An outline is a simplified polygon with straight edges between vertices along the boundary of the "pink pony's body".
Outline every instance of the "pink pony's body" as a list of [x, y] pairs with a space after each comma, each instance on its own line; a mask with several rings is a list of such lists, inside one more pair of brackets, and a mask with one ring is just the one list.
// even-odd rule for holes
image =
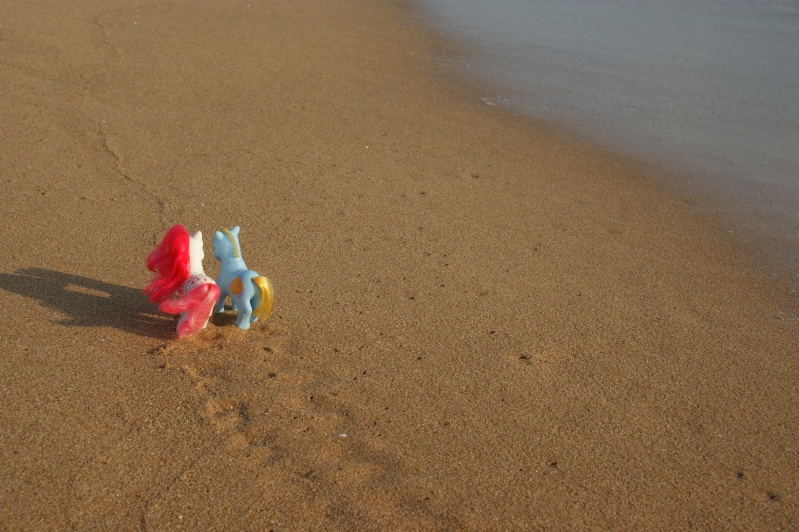
[[159, 304], [159, 309], [166, 313], [182, 315], [176, 328], [178, 336], [183, 337], [193, 335], [206, 326], [220, 291], [213, 279], [205, 275], [202, 269], [203, 252], [202, 247], [202, 234], [198, 232], [191, 236], [183, 226], [175, 225], [169, 229], [163, 239], [147, 258], [147, 267], [156, 274], [144, 290], [151, 302]]

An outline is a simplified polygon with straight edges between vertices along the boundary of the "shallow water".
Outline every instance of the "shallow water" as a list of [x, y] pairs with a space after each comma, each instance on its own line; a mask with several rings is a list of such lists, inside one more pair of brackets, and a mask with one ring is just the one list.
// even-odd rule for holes
[[[487, 83], [495, 93], [485, 95], [484, 101], [558, 123], [608, 146], [638, 155], [679, 175], [679, 185], [708, 199], [707, 205], [738, 217], [742, 230], [755, 230], [771, 248], [769, 252], [785, 265], [797, 257], [799, 226], [799, 1], [793, 0], [419, 0], [420, 9], [434, 29], [459, 39], [472, 53], [456, 66], [461, 73]], [[799, 278], [794, 270], [790, 275], [796, 283]]]

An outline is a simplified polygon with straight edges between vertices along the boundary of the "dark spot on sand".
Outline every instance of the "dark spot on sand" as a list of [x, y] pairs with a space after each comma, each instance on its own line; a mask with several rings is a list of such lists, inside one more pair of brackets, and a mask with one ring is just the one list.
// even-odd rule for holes
[[418, 355], [417, 360], [422, 360], [423, 357], [419, 356]]
[[773, 502], [775, 502], [779, 500], [779, 496], [776, 494], [772, 492], [769, 492], [768, 495], [769, 500]]
[[554, 469], [556, 469], [558, 466], [558, 462], [556, 461], [550, 461], [548, 465]]
[[264, 349], [264, 351], [269, 352], [273, 352], [272, 348], [270, 346], [266, 346], [262, 349]]
[[162, 363], [158, 365], [159, 370], [160, 369], [164, 369], [166, 368], [166, 364], [164, 363]]
[[736, 478], [738, 479], [742, 479], [745, 477], [745, 473], [742, 471], [738, 471], [736, 474]]
[[333, 350], [335, 353], [339, 353], [340, 351], [338, 347], [334, 347]]
[[241, 404], [236, 407], [236, 410], [240, 417], [243, 422], [247, 423], [251, 421], [251, 419], [248, 413], [248, 408], [246, 404]]
[[489, 334], [494, 335], [496, 334], [496, 331], [495, 330], [491, 330], [490, 329]]
[[272, 372], [271, 372], [267, 374], [267, 375], [268, 378], [273, 379], [277, 377], [276, 373]]
[[157, 354], [166, 350], [168, 346], [168, 344], [164, 344], [151, 348], [148, 352], [148, 354]]

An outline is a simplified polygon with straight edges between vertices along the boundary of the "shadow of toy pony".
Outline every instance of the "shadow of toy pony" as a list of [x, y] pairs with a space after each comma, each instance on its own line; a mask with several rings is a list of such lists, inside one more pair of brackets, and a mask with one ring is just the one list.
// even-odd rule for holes
[[174, 334], [175, 322], [173, 318], [159, 313], [157, 307], [149, 302], [140, 289], [111, 284], [88, 278], [40, 268], [25, 268], [11, 274], [0, 274], [0, 287], [10, 292], [38, 300], [42, 305], [66, 315], [64, 319], [54, 321], [55, 324], [67, 327], [111, 327], [142, 336], [158, 338], [166, 338]]

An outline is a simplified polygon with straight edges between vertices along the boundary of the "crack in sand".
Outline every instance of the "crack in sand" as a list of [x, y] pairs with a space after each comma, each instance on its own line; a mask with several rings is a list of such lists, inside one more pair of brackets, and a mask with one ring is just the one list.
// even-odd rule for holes
[[110, 33], [100, 20], [104, 16], [108, 15], [101, 15], [93, 19], [93, 23], [98, 26], [101, 30], [103, 36], [102, 40], [106, 46], [112, 50], [116, 55], [121, 55], [119, 49], [113, 44], [109, 38]]
[[74, 522], [72, 514], [72, 505], [74, 494], [74, 485], [77, 478], [87, 469], [99, 459], [111, 452], [125, 440], [133, 431], [132, 429], [126, 432], [113, 441], [109, 446], [93, 455], [77, 468], [76, 472], [70, 476], [66, 484], [65, 491], [66, 499], [64, 505], [64, 515], [66, 520], [67, 526], [70, 530], [77, 530], [77, 526]]
[[[122, 156], [117, 151], [109, 142], [109, 136], [100, 128], [99, 133], [102, 139], [102, 144], [105, 149], [115, 160], [117, 171], [122, 178], [139, 187], [144, 194], [149, 196], [155, 201], [158, 206], [158, 217], [161, 224], [161, 229], [165, 228], [163, 216], [166, 206], [165, 202], [155, 193], [150, 190], [145, 183], [131, 177], [124, 169]], [[157, 239], [158, 235], [154, 233], [153, 240], [153, 245], [157, 244]]]
[[[141, 191], [155, 201], [158, 209], [157, 214], [161, 231], [167, 227], [164, 218], [166, 206], [165, 202], [143, 182], [132, 177], [124, 168], [123, 157], [119, 149], [113, 146], [108, 133], [103, 126], [103, 122], [94, 118], [84, 107], [88, 99], [93, 97], [90, 87], [90, 81], [83, 74], [79, 74], [83, 84], [83, 101], [81, 105], [81, 111], [94, 122], [104, 150], [113, 157], [117, 172], [123, 179], [139, 187]], [[107, 27], [101, 22], [101, 18], [109, 16], [105, 14], [94, 18], [92, 23], [101, 29], [103, 43], [117, 56], [122, 56], [121, 52], [113, 43], [109, 37], [111, 34]], [[155, 232], [152, 237], [153, 246], [157, 245], [159, 232]]]
[[195, 467], [197, 463], [210, 453], [216, 450], [226, 442], [222, 440], [211, 446], [199, 454], [183, 469], [173, 476], [171, 480], [165, 484], [163, 488], [152, 495], [145, 501], [141, 514], [140, 521], [140, 526], [142, 530], [147, 530], [147, 517], [150, 511], [151, 505], [168, 493], [173, 486], [184, 476]]

